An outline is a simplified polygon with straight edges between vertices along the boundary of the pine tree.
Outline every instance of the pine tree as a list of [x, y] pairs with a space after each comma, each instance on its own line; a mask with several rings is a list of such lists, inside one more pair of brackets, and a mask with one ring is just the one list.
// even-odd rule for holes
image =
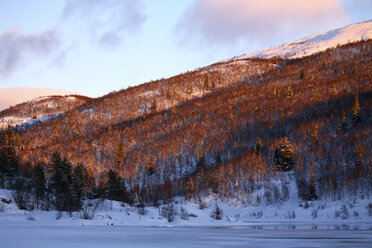
[[119, 179], [119, 177], [116, 172], [110, 169], [107, 173], [106, 189], [108, 194], [108, 199], [113, 200], [119, 200], [121, 196], [121, 187]]
[[360, 113], [361, 108], [359, 104], [359, 95], [357, 91], [355, 98], [355, 100], [352, 110], [352, 119], [353, 123], [357, 123], [359, 122], [361, 118]]
[[46, 190], [46, 179], [44, 170], [43, 166], [39, 163], [37, 163], [34, 167], [32, 171], [32, 181], [34, 189], [34, 192], [36, 200], [36, 205], [38, 209], [39, 207], [40, 200], [43, 200]]
[[80, 165], [75, 166], [73, 170], [72, 177], [72, 186], [73, 200], [74, 210], [77, 211], [81, 209], [83, 204], [84, 194], [85, 183], [87, 175], [87, 173], [83, 165], [79, 164]]
[[193, 173], [197, 173], [199, 172], [206, 167], [206, 161], [204, 153], [204, 151], [202, 150], [199, 156], [199, 159], [196, 165], [195, 172]]
[[18, 160], [16, 154], [16, 145], [14, 132], [10, 126], [8, 126], [8, 128], [4, 131], [0, 133], [0, 165], [1, 187], [4, 188], [5, 186], [5, 178], [7, 177], [11, 177], [17, 175], [18, 175], [19, 171], [18, 170]]
[[215, 159], [216, 163], [215, 161], [216, 165], [218, 165], [222, 164], [222, 160], [221, 155], [219, 150], [218, 149], [216, 156], [216, 161]]
[[293, 169], [295, 161], [294, 158], [294, 149], [287, 137], [284, 137], [280, 142], [280, 144], [276, 147], [274, 155], [274, 166], [279, 170], [284, 171], [288, 171]]
[[309, 173], [308, 188], [307, 199], [305, 200], [313, 201], [311, 200], [316, 200], [317, 198], [315, 184], [315, 180], [314, 163], [315, 162], [311, 161], [309, 167]]
[[74, 208], [73, 199], [73, 194], [71, 185], [72, 177], [72, 167], [70, 163], [67, 158], [61, 159], [60, 153], [56, 152], [52, 154], [52, 161], [53, 171], [51, 187], [53, 191], [55, 198], [55, 205], [58, 211], [67, 211], [71, 212]]
[[130, 202], [130, 200], [123, 178], [119, 176], [116, 172], [110, 169], [107, 173], [106, 178], [106, 187], [107, 195], [108, 199], [113, 200], [126, 202]]
[[163, 199], [164, 203], [169, 203], [173, 197], [173, 186], [169, 178], [168, 180], [166, 180], [163, 186]]

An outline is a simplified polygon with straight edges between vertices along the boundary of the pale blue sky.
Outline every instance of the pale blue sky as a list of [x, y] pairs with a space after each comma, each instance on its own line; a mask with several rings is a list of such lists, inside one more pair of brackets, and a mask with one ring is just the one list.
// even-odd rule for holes
[[372, 18], [372, 0], [313, 0], [309, 1], [287, 0], [264, 0], [257, 4], [252, 0], [79, 0], [0, 0], [0, 87], [28, 86], [37, 87], [48, 87], [72, 90], [86, 95], [95, 97], [152, 80], [171, 76], [228, 58], [288, 42], [316, 32], [320, 32]]

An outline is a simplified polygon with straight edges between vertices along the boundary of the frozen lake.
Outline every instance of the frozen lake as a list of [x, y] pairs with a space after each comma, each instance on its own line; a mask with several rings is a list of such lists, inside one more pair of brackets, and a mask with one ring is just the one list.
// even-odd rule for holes
[[29, 248], [57, 247], [66, 248], [76, 247], [89, 248], [100, 247], [104, 248], [109, 247], [203, 247], [372, 247], [372, 224], [356, 225], [290, 225], [276, 224], [221, 227], [131, 227], [109, 226], [86, 226], [80, 227], [64, 226], [42, 226], [22, 223], [18, 224], [0, 225], [0, 247]]

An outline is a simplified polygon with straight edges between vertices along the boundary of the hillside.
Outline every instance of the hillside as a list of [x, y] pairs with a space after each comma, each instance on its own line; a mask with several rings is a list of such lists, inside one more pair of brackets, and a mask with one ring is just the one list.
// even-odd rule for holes
[[372, 19], [367, 21], [353, 24], [337, 29], [329, 31], [329, 32], [311, 35], [290, 43], [266, 49], [248, 54], [237, 57], [236, 60], [251, 58], [255, 57], [266, 58], [280, 57], [285, 58], [297, 58], [309, 55], [342, 45], [352, 42], [364, 40], [372, 39]]
[[59, 96], [53, 95], [55, 96], [48, 96], [38, 97], [28, 101], [11, 107], [0, 112], [0, 129], [5, 129], [8, 125], [13, 126], [22, 125], [23, 128], [26, 128], [25, 125], [32, 125], [36, 123], [41, 122], [54, 117], [59, 114], [63, 113], [76, 107], [81, 105], [87, 101], [92, 99], [84, 96], [74, 95]]
[[[185, 194], [187, 186], [193, 181], [193, 194], [203, 194], [213, 192], [228, 196], [234, 196], [251, 204], [258, 200], [249, 195], [262, 187], [265, 189], [262, 195], [270, 205], [271, 199], [286, 199], [284, 186], [271, 184], [265, 180], [275, 175], [275, 168], [281, 166], [276, 150], [283, 146], [290, 147], [293, 154], [293, 165], [297, 182], [307, 190], [309, 180], [315, 183], [318, 197], [331, 197], [335, 199], [347, 191], [356, 194], [369, 194], [371, 169], [370, 139], [371, 107], [371, 59], [372, 41], [364, 41], [350, 44], [297, 60], [247, 60], [243, 63], [229, 64], [228, 73], [224, 70], [202, 69], [166, 80], [150, 83], [109, 95], [89, 102], [64, 114], [20, 132], [20, 157], [23, 164], [41, 162], [49, 163], [52, 152], [58, 151], [74, 164], [82, 163], [100, 186], [104, 184], [102, 174], [112, 168], [123, 177], [128, 188], [144, 202], [168, 201], [172, 196]], [[209, 93], [201, 97], [186, 99], [179, 96], [187, 96], [187, 82], [193, 82], [193, 92]], [[205, 82], [211, 83], [215, 75], [220, 75], [225, 80], [218, 81], [216, 89], [201, 91]], [[255, 68], [248, 65], [257, 65], [260, 73], [240, 73], [246, 68]], [[166, 98], [179, 104], [168, 109], [164, 102]], [[166, 86], [174, 86], [168, 95]], [[150, 108], [154, 101], [156, 107]], [[341, 182], [336, 178], [344, 178]]]

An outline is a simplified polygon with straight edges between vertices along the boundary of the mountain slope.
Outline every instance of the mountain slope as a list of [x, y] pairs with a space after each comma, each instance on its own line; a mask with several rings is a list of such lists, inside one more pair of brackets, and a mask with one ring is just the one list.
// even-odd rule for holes
[[316, 34], [308, 36], [294, 42], [289, 43], [274, 47], [255, 52], [237, 57], [236, 60], [256, 57], [267, 58], [279, 57], [286, 58], [296, 58], [305, 56], [313, 54], [317, 52], [324, 51], [329, 48], [332, 48], [341, 45], [356, 41], [372, 39], [372, 19], [367, 21], [353, 24], [337, 29], [324, 33]]
[[[48, 96], [38, 97], [26, 102], [11, 107], [0, 112], [0, 129], [6, 128], [8, 125], [13, 126], [25, 124], [32, 124], [52, 118], [61, 113], [65, 112], [83, 104], [87, 101], [92, 99], [84, 96], [74, 95], [67, 95], [65, 96]], [[63, 91], [59, 91], [60, 93], [65, 92]]]
[[75, 92], [66, 90], [49, 88], [24, 87], [10, 87], [8, 88], [0, 88], [0, 111], [15, 105], [28, 101], [37, 97], [55, 95], [65, 95], [78, 94]]
[[[323, 190], [331, 187], [339, 187], [333, 192], [340, 192], [352, 184], [336, 185], [334, 179], [344, 177], [352, 181], [354, 163], [361, 161], [360, 165], [363, 169], [355, 174], [355, 178], [364, 178], [365, 174], [372, 172], [369, 167], [372, 156], [367, 152], [371, 140], [370, 135], [360, 135], [367, 132], [371, 119], [369, 102], [371, 95], [372, 41], [362, 42], [347, 45], [295, 61], [284, 60], [264, 73], [257, 73], [198, 98], [190, 100], [166, 110], [157, 111], [135, 118], [127, 119], [123, 116], [121, 121], [110, 122], [106, 117], [115, 108], [118, 112], [127, 107], [124, 103], [129, 95], [129, 90], [117, 94], [116, 102], [113, 107], [109, 97], [105, 104], [105, 98], [92, 101], [81, 107], [51, 120], [32, 127], [20, 134], [22, 161], [34, 163], [38, 160], [48, 162], [52, 153], [58, 151], [69, 158], [74, 164], [82, 163], [97, 176], [112, 167], [122, 175], [131, 189], [137, 184], [144, 201], [152, 201], [161, 197], [155, 192], [162, 192], [172, 187], [172, 194], [183, 194], [187, 180], [191, 177], [197, 184], [194, 189], [206, 193], [209, 189], [228, 195], [233, 195], [237, 192], [249, 193], [255, 180], [259, 185], [261, 178], [268, 178], [273, 172], [274, 149], [281, 141], [281, 137], [287, 137], [293, 143], [296, 150], [296, 172], [299, 177], [308, 177], [310, 161], [314, 161], [317, 183], [324, 186], [319, 188], [319, 195], [326, 195], [330, 192]], [[359, 123], [354, 122], [356, 101], [360, 107], [358, 111], [361, 117]], [[90, 109], [94, 109], [97, 120], [89, 118]], [[348, 168], [339, 165], [348, 160]], [[257, 137], [263, 141], [261, 145], [256, 144]], [[86, 118], [81, 117], [82, 112], [87, 114]], [[156, 90], [155, 86], [162, 87], [154, 84], [152, 90]], [[257, 146], [261, 147], [257, 153]], [[351, 144], [343, 146], [339, 144]]]

